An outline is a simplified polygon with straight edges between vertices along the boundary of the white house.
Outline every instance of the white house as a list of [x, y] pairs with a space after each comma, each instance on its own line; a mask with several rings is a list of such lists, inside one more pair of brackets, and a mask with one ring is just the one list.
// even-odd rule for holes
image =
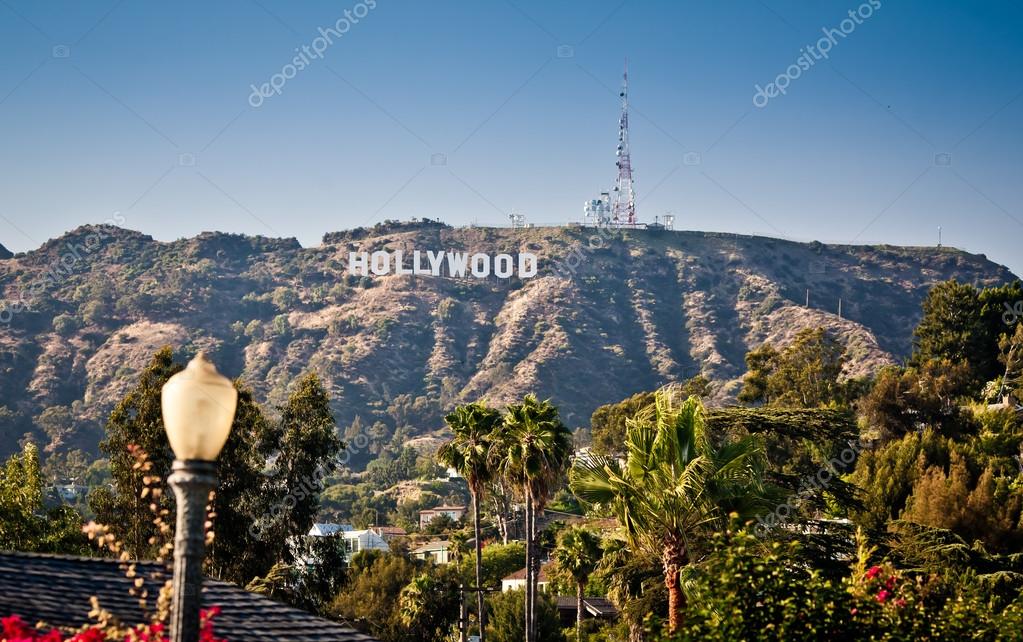
[[[524, 590], [526, 586], [526, 581], [527, 571], [525, 567], [503, 578], [502, 579], [502, 592], [517, 590]], [[541, 566], [538, 578], [537, 585], [540, 590], [545, 592], [550, 582], [546, 572], [552, 564], [548, 563]]]
[[433, 540], [419, 547], [412, 551], [412, 555], [419, 559], [431, 559], [438, 564], [448, 564], [451, 560], [451, 542], [447, 540]]
[[466, 514], [466, 507], [463, 505], [458, 506], [454, 505], [441, 505], [434, 508], [419, 511], [420, 523], [420, 528], [424, 528], [428, 524], [434, 519], [444, 514], [454, 521], [460, 520]]
[[348, 544], [348, 554], [346, 558], [350, 560], [352, 555], [361, 551], [372, 550], [390, 551], [390, 547], [382, 537], [371, 529], [357, 530], [346, 531], [341, 534]]
[[347, 545], [346, 560], [350, 560], [353, 554], [365, 550], [376, 550], [389, 551], [390, 547], [382, 536], [371, 529], [356, 530], [349, 524], [315, 523], [307, 535], [314, 537], [342, 537]]

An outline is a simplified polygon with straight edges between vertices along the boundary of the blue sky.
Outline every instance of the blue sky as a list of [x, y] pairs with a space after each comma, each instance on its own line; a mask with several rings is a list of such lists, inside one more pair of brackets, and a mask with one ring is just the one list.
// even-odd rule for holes
[[[939, 224], [947, 244], [983, 253], [1023, 275], [1023, 130], [1023, 7], [1016, 2], [876, 1], [874, 9], [763, 108], [753, 106], [754, 86], [775, 82], [826, 29], [837, 29], [860, 2], [696, 2], [483, 0], [471, 2], [392, 0], [324, 2], [249, 1], [153, 3], [137, 0], [81, 2], [0, 1], [0, 244], [23, 251], [78, 225], [124, 216], [125, 225], [166, 241], [212, 229], [295, 238], [315, 246], [323, 233], [391, 218], [434, 217], [455, 224], [505, 225], [514, 210], [538, 225], [580, 219], [582, 203], [613, 184], [620, 71], [628, 56], [631, 82], [633, 159], [641, 220], [672, 211], [678, 228], [738, 232], [806, 240], [934, 245]], [[347, 29], [257, 108], [250, 105], [251, 87], [268, 81], [345, 14], [356, 16]]]

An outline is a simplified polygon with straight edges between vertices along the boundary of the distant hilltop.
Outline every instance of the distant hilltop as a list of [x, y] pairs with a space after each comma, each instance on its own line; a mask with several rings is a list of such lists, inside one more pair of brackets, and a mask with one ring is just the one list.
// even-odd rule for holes
[[[729, 234], [663, 230], [600, 230], [580, 227], [456, 228], [425, 219], [329, 233], [318, 247], [303, 248], [296, 240], [211, 232], [167, 243], [115, 226], [83, 227], [0, 264], [0, 289], [7, 304], [0, 312], [0, 444], [14, 444], [28, 431], [55, 450], [75, 446], [95, 451], [102, 421], [155, 351], [170, 344], [182, 357], [203, 348], [228, 375], [240, 376], [262, 402], [279, 403], [299, 372], [316, 369], [330, 389], [336, 415], [344, 431], [370, 430], [381, 439], [415, 439], [442, 427], [442, 414], [456, 402], [485, 398], [499, 405], [529, 392], [554, 399], [571, 427], [588, 425], [589, 415], [599, 405], [700, 373], [713, 381], [717, 403], [732, 399], [745, 368], [744, 353], [765, 342], [784, 343], [803, 327], [829, 327], [849, 349], [849, 375], [864, 374], [908, 355], [923, 296], [933, 284], [952, 278], [982, 286], [1014, 281], [1011, 271], [982, 257], [951, 248], [829, 245]], [[347, 268], [350, 253], [401, 252], [408, 258], [418, 248], [498, 256], [536, 255], [535, 277], [446, 278], [423, 274], [352, 275]], [[35, 419], [49, 406], [65, 407], [72, 426], [58, 431]]]

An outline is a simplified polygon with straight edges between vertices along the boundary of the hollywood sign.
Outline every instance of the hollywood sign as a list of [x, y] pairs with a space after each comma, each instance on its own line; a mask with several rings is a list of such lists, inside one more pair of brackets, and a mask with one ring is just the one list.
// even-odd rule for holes
[[408, 261], [402, 249], [397, 251], [349, 252], [348, 269], [350, 274], [358, 276], [412, 275], [445, 276], [460, 278], [486, 278], [492, 275], [498, 278], [506, 279], [516, 276], [523, 279], [535, 277], [539, 268], [536, 254], [520, 253], [515, 256], [508, 254], [499, 254], [493, 257], [483, 253], [475, 253], [413, 250]]

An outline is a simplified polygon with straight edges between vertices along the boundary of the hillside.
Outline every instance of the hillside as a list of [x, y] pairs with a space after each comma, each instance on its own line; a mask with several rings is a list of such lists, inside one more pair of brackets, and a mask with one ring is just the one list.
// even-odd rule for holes
[[[735, 395], [746, 351], [766, 341], [783, 343], [801, 328], [822, 325], [832, 328], [850, 348], [849, 375], [862, 374], [908, 354], [921, 300], [932, 283], [952, 278], [985, 286], [1015, 279], [1007, 269], [978, 256], [951, 249], [822, 245], [714, 233], [629, 231], [590, 241], [594, 231], [577, 228], [453, 228], [429, 222], [385, 225], [328, 234], [319, 247], [303, 248], [295, 240], [212, 233], [167, 243], [116, 226], [82, 227], [25, 254], [0, 259], [0, 287], [9, 303], [0, 320], [0, 450], [9, 451], [27, 431], [52, 449], [74, 447], [95, 451], [103, 418], [156, 349], [168, 343], [183, 356], [204, 348], [226, 374], [241, 377], [266, 403], [280, 403], [297, 374], [315, 368], [332, 389], [338, 422], [350, 437], [366, 433], [369, 454], [386, 442], [404, 442], [439, 428], [443, 411], [455, 402], [483, 397], [500, 405], [531, 391], [555, 399], [570, 427], [584, 425], [595, 406], [701, 372], [716, 383], [718, 401]], [[359, 277], [347, 274], [348, 251], [414, 249], [538, 254], [540, 273], [533, 279], [479, 280], [424, 276]], [[41, 410], [53, 406], [67, 408], [38, 421]]]

